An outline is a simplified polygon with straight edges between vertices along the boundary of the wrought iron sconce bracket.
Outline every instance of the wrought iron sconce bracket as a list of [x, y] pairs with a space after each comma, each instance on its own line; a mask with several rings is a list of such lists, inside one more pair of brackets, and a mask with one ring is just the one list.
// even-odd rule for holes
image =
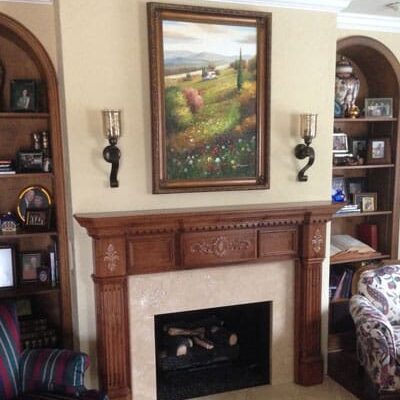
[[103, 152], [103, 156], [106, 161], [112, 164], [111, 168], [110, 179], [110, 187], [119, 187], [119, 183], [117, 177], [118, 172], [119, 168], [119, 160], [121, 156], [121, 153], [119, 149], [116, 145], [118, 140], [114, 139], [109, 139], [110, 145], [104, 148]]
[[306, 165], [299, 171], [297, 177], [298, 181], [302, 182], [306, 182], [308, 180], [308, 176], [304, 174], [313, 164], [315, 160], [315, 151], [311, 146], [312, 140], [316, 137], [317, 131], [317, 114], [300, 114], [300, 136], [303, 140], [305, 144], [298, 144], [295, 148], [295, 158], [302, 160], [308, 157], [308, 161]]
[[296, 158], [301, 160], [304, 159], [308, 157], [309, 158], [308, 162], [299, 172], [297, 176], [298, 180], [302, 182], [304, 182], [308, 180], [308, 176], [304, 174], [313, 164], [315, 160], [315, 154], [314, 149], [309, 145], [311, 144], [298, 144], [295, 148], [295, 154]]
[[109, 145], [104, 148], [103, 153], [104, 160], [111, 163], [110, 183], [110, 187], [114, 188], [119, 187], [119, 183], [117, 178], [119, 167], [119, 161], [121, 156], [121, 152], [117, 146], [118, 139], [121, 135], [121, 110], [111, 110], [107, 109], [102, 111], [103, 121], [103, 131], [105, 138], [109, 140]]

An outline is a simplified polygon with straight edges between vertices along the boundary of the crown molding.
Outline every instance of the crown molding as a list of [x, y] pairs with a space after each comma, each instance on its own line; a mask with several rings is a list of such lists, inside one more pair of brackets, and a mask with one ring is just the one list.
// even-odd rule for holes
[[364, 14], [343, 12], [338, 14], [337, 21], [337, 27], [340, 29], [363, 30], [370, 31], [389, 32], [400, 33], [400, 17], [377, 16]]
[[52, 5], [53, 4], [53, 0], [0, 0], [0, 2], [6, 2], [21, 3], [38, 4], [48, 5]]
[[[224, 3], [232, 3], [244, 5], [249, 5], [271, 7], [275, 7], [297, 9], [307, 10], [314, 11], [318, 11], [331, 12], [336, 13], [346, 8], [349, 4], [351, 0], [223, 0]], [[208, 0], [214, 2], [221, 2], [221, 0]]]

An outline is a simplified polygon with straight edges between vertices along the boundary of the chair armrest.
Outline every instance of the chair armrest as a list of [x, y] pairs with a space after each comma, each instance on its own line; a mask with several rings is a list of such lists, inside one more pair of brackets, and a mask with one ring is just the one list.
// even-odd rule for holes
[[68, 350], [52, 349], [35, 349], [24, 351], [21, 356], [19, 364], [19, 368], [21, 384], [21, 389], [23, 393], [27, 392], [31, 393], [43, 391], [77, 396], [86, 391], [84, 384], [84, 374], [89, 365], [89, 360], [87, 355], [83, 353]]
[[386, 384], [390, 386], [390, 377], [394, 376], [396, 368], [396, 353], [395, 338], [392, 326], [386, 316], [373, 305], [368, 299], [361, 295], [354, 295], [350, 301], [350, 313], [356, 326], [357, 344], [358, 357], [360, 362], [365, 368], [373, 381], [380, 387], [384, 389]]
[[357, 331], [362, 334], [358, 339], [368, 339], [372, 337], [380, 341], [384, 339], [391, 354], [395, 357], [395, 338], [392, 326], [391, 324], [384, 314], [373, 305], [368, 299], [361, 295], [353, 295], [350, 301], [350, 313], [356, 326]]

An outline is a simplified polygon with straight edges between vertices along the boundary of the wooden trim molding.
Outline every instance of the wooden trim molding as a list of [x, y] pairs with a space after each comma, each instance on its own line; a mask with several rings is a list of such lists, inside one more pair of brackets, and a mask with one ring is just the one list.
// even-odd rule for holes
[[186, 269], [220, 267], [226, 265], [294, 259], [296, 268], [295, 293], [295, 382], [304, 385], [320, 384], [323, 379], [323, 363], [320, 346], [321, 326], [321, 266], [325, 256], [326, 224], [338, 207], [328, 203], [305, 203], [301, 204], [282, 204], [259, 206], [204, 208], [181, 210], [157, 210], [149, 211], [78, 214], [74, 216], [94, 240], [94, 278], [96, 302], [97, 336], [100, 382], [103, 390], [107, 392], [112, 400], [131, 400], [130, 363], [136, 360], [130, 360], [127, 277], [131, 275], [156, 273]]

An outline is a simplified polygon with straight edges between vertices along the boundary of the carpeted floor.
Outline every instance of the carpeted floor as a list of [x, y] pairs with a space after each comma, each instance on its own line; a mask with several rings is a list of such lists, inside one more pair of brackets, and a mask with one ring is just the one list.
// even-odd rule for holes
[[305, 387], [293, 384], [270, 385], [249, 389], [198, 398], [198, 400], [354, 400], [358, 399], [330, 378], [326, 377], [323, 384], [310, 387]]

